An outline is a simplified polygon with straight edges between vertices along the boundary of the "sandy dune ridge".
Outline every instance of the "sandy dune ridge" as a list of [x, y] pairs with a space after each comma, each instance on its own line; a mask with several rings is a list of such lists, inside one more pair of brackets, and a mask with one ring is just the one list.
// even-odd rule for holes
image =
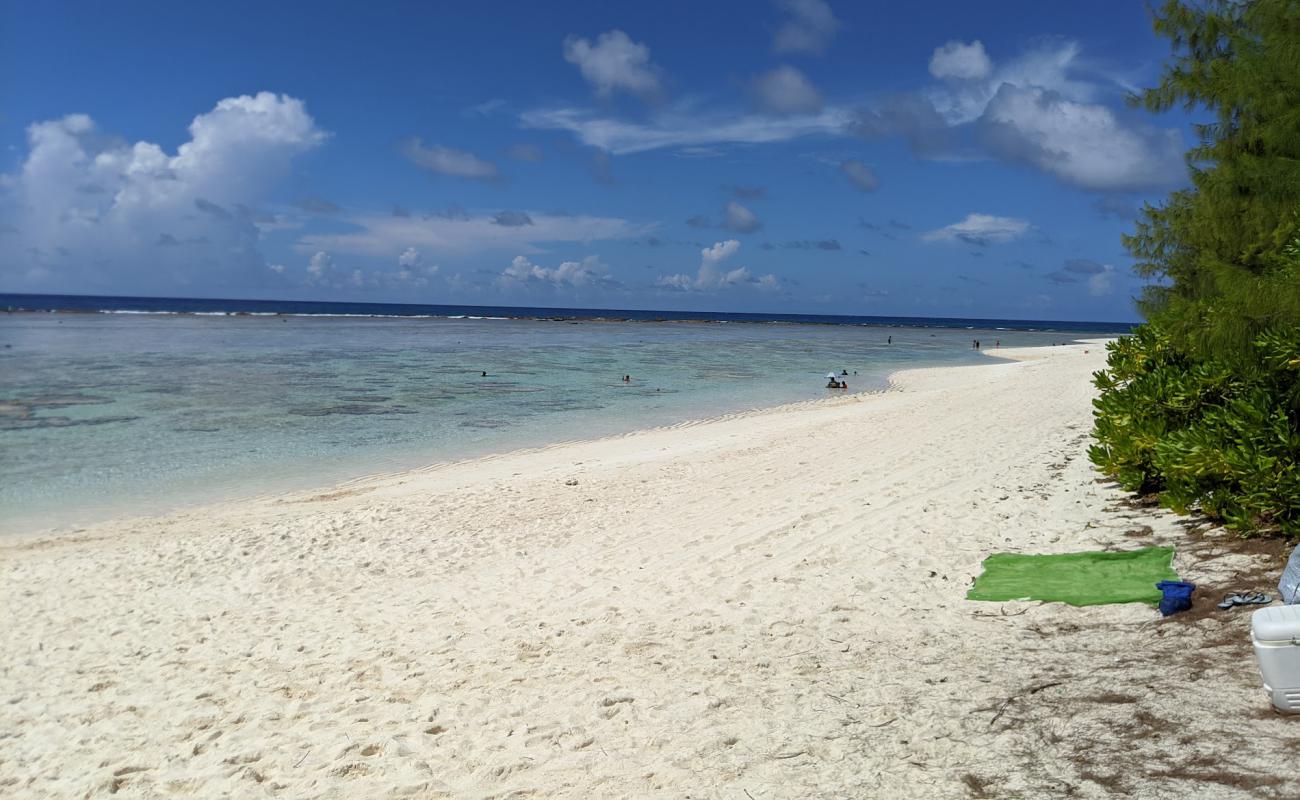
[[[5, 618], [0, 640], [0, 793], [7, 797], [685, 797], [702, 798], [1072, 796], [1286, 797], [1300, 793], [1289, 767], [1300, 728], [1267, 712], [1243, 635], [1245, 615], [1164, 621], [1143, 605], [1079, 609], [1032, 603], [968, 603], [963, 596], [984, 557], [994, 551], [1057, 552], [1188, 540], [1175, 517], [1120, 505], [1121, 493], [1096, 478], [1086, 460], [1093, 372], [1105, 359], [1096, 343], [1001, 352], [1022, 361], [899, 372], [890, 392], [845, 397], [352, 482], [333, 489], [197, 509], [155, 519], [113, 520], [70, 534], [16, 538], [0, 543]], [[1180, 551], [1176, 566], [1187, 576], [1203, 576], [1206, 543]], [[1246, 555], [1214, 560], [1220, 577], [1250, 567]]]

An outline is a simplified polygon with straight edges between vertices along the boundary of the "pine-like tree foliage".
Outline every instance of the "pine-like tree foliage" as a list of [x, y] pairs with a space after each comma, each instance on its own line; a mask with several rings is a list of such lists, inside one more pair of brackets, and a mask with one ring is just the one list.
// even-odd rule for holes
[[1212, 112], [1216, 122], [1198, 127], [1200, 143], [1187, 154], [1193, 187], [1173, 193], [1162, 207], [1145, 207], [1133, 235], [1124, 238], [1140, 274], [1157, 279], [1138, 304], [1150, 322], [1111, 346], [1107, 369], [1094, 377], [1101, 394], [1096, 403], [1093, 462], [1131, 491], [1158, 492], [1164, 503], [1179, 511], [1198, 509], [1245, 533], [1276, 528], [1300, 536], [1300, 245], [1300, 0], [1167, 0], [1156, 17], [1155, 29], [1172, 42], [1175, 54], [1159, 84], [1133, 100], [1157, 113], [1178, 106]]
[[[1247, 357], [1254, 337], [1267, 326], [1300, 322], [1300, 294], [1293, 267], [1289, 282], [1268, 279], [1286, 267], [1282, 250], [1300, 231], [1300, 24], [1300, 0], [1213, 0], [1197, 4], [1168, 0], [1155, 20], [1156, 31], [1170, 39], [1176, 52], [1159, 85], [1133, 100], [1156, 112], [1179, 106], [1213, 112], [1216, 122], [1197, 127], [1201, 143], [1187, 154], [1193, 189], [1174, 193], [1163, 207], [1146, 207], [1134, 235], [1125, 238], [1140, 274], [1165, 280], [1145, 297], [1141, 307], [1151, 321], [1164, 323], [1179, 343], [1205, 355], [1228, 350]], [[1280, 289], [1289, 293], [1285, 309], [1257, 302], [1260, 296], [1271, 297]]]

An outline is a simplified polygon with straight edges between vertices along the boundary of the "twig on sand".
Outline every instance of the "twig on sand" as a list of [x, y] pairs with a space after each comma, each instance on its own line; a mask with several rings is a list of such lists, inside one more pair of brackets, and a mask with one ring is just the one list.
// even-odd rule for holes
[[1023, 695], [1032, 695], [1051, 687], [1062, 685], [1065, 681], [1053, 681], [1036, 685], [1023, 692], [1006, 698], [998, 707], [994, 716], [989, 723], [990, 727], [998, 721], [1011, 703]]
[[777, 753], [772, 756], [773, 759], [789, 759], [804, 755], [808, 752], [805, 748], [797, 751], [793, 751], [786, 753]]
[[299, 766], [303, 762], [307, 756], [311, 751], [310, 747], [303, 754], [294, 765], [295, 768]]
[[1015, 698], [1014, 695], [1013, 697], [1009, 697], [1002, 702], [998, 708], [994, 716], [989, 723], [990, 727], [997, 722], [1004, 713], [1006, 709]]
[[781, 656], [783, 658], [790, 658], [808, 653], [813, 652], [815, 648], [814, 648], [794, 653]]
[[744, 792], [746, 796], [750, 798], [750, 800], [755, 800], [755, 799], [752, 794], [747, 790], [749, 789], [743, 789]]

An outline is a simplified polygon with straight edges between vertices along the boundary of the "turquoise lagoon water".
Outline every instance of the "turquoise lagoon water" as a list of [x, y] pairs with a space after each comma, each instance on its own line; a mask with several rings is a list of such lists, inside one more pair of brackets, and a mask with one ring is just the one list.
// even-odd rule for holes
[[13, 531], [73, 524], [123, 513], [150, 513], [189, 504], [324, 485], [343, 479], [577, 438], [590, 438], [745, 409], [823, 397], [826, 371], [848, 369], [851, 390], [882, 388], [894, 370], [915, 366], [972, 364], [985, 360], [971, 348], [971, 339], [1014, 345], [1045, 345], [1068, 338], [1058, 333], [819, 325], [470, 319], [23, 313], [0, 316], [0, 529]]

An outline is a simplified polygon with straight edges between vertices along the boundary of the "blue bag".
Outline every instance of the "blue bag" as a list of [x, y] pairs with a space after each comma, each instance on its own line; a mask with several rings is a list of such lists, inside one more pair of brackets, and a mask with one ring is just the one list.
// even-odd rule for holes
[[1191, 596], [1196, 587], [1191, 583], [1179, 581], [1162, 581], [1156, 584], [1156, 588], [1160, 589], [1163, 593], [1163, 597], [1158, 606], [1162, 615], [1167, 616], [1189, 609], [1191, 605]]

